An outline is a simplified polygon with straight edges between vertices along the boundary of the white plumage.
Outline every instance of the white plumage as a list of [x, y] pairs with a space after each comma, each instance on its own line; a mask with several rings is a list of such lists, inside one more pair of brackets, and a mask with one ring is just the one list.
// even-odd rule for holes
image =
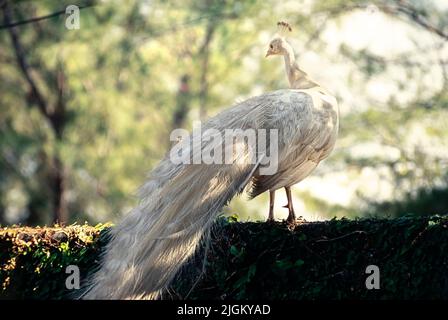
[[284, 157], [281, 162], [283, 166], [277, 176], [265, 178], [259, 191], [255, 195], [270, 190], [270, 204], [268, 221], [274, 221], [274, 209], [275, 191], [281, 187], [285, 188], [288, 201], [286, 206], [289, 210], [287, 221], [294, 224], [296, 219], [291, 196], [291, 186], [301, 181], [315, 169], [319, 162], [328, 156], [334, 146], [338, 130], [338, 108], [336, 99], [326, 90], [313, 80], [298, 66], [293, 48], [285, 39], [285, 34], [293, 30], [287, 22], [278, 22], [279, 34], [270, 42], [266, 57], [274, 55], [280, 55], [284, 57], [286, 75], [290, 84], [290, 88], [300, 90], [312, 100], [304, 104], [312, 106], [312, 108], [301, 111], [300, 118], [293, 123], [303, 131], [301, 135], [296, 135], [291, 131], [286, 134], [287, 138], [295, 138], [293, 145], [289, 150], [289, 154]]
[[[201, 239], [207, 241], [210, 227], [224, 205], [246, 186], [251, 196], [254, 197], [268, 190], [272, 191], [284, 187], [288, 187], [304, 179], [317, 165], [323, 159], [329, 155], [335, 143], [338, 127], [337, 101], [318, 85], [307, 88], [279, 90], [254, 97], [242, 102], [210, 119], [204, 126], [203, 133], [208, 128], [213, 128], [223, 132], [227, 129], [278, 129], [278, 171], [272, 175], [260, 175], [259, 164], [251, 162], [247, 145], [238, 152], [233, 154], [231, 164], [174, 164], [167, 155], [150, 174], [149, 178], [140, 191], [141, 203], [127, 215], [123, 219], [111, 232], [112, 236], [104, 254], [100, 270], [91, 278], [83, 297], [87, 299], [159, 299], [186, 260], [193, 255]], [[201, 150], [193, 152], [201, 152], [208, 145], [204, 143]]]

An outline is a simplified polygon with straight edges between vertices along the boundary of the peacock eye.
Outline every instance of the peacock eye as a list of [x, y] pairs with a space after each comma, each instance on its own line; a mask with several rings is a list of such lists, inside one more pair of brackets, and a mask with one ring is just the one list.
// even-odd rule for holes
[[273, 45], [272, 44], [269, 46], [271, 50], [272, 48], [273, 50]]

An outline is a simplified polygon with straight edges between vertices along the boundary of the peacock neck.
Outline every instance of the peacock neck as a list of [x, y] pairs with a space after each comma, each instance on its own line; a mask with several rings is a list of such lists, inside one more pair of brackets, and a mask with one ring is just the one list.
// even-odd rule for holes
[[294, 66], [295, 62], [295, 54], [292, 48], [289, 44], [285, 43], [284, 46], [285, 53], [284, 54], [285, 65], [288, 78], [289, 78]]
[[284, 47], [285, 51], [286, 51], [284, 55], [285, 65], [287, 75], [291, 88], [298, 89], [309, 89], [315, 87], [320, 87], [320, 85], [316, 82], [311, 79], [306, 72], [300, 69], [296, 62], [294, 50], [290, 45], [286, 43]]

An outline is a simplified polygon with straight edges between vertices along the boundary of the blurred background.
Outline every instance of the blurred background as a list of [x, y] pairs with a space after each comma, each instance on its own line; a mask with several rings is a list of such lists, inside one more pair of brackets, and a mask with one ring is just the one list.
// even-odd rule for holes
[[[169, 135], [174, 128], [191, 128], [193, 121], [207, 118], [243, 99], [265, 92], [288, 87], [282, 57], [264, 58], [269, 41], [276, 31], [276, 21], [286, 20], [294, 27], [289, 40], [296, 50], [300, 66], [338, 98], [341, 112], [340, 136], [333, 154], [308, 178], [293, 188], [297, 214], [310, 221], [342, 217], [428, 215], [448, 213], [448, 0], [332, 0], [258, 1], [214, 0], [158, 1], [154, 0], [126, 1], [0, 0], [0, 224], [44, 225], [56, 221], [97, 223], [115, 220], [136, 204], [135, 191], [170, 146]], [[236, 214], [243, 220], [266, 219], [269, 199], [266, 194], [248, 202], [244, 195], [231, 202], [225, 213]], [[72, 3], [80, 7], [80, 29], [67, 30], [65, 8]], [[276, 202], [276, 217], [283, 218], [287, 216], [285, 192], [279, 190]]]

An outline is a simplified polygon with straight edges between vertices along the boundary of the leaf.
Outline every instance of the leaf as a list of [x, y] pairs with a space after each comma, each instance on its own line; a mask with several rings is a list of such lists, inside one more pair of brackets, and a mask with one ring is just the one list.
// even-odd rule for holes
[[284, 259], [276, 261], [276, 266], [282, 270], [287, 270], [292, 268], [293, 266], [292, 262], [287, 258], [288, 259]]
[[294, 267], [302, 267], [300, 266], [304, 265], [305, 262], [301, 259], [299, 259], [294, 263]]
[[308, 238], [307, 237], [306, 235], [302, 233], [302, 234], [299, 235], [298, 240], [300, 241], [304, 241]]
[[233, 244], [230, 249], [230, 252], [232, 255], [237, 257], [240, 253], [240, 252]]

